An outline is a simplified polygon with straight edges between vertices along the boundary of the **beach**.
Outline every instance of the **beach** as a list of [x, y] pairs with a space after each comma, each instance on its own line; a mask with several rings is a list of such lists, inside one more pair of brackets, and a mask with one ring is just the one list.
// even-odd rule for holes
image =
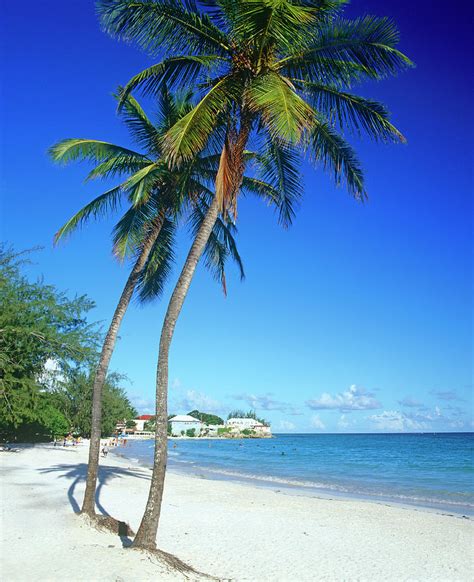
[[[220, 579], [245, 580], [466, 580], [473, 580], [473, 521], [463, 517], [373, 502], [292, 495], [277, 489], [265, 489], [227, 481], [206, 479], [168, 472], [158, 538], [159, 548], [175, 555], [199, 571]], [[87, 445], [66, 448], [49, 445], [21, 446], [14, 452], [1, 452], [2, 482], [2, 579], [10, 581], [37, 580], [184, 580], [186, 575], [172, 571], [159, 560], [123, 547], [127, 540], [109, 532], [95, 531], [74, 514], [82, 502], [87, 455]], [[101, 464], [98, 492], [98, 509], [126, 522], [136, 531], [146, 500], [151, 470], [110, 454]]]

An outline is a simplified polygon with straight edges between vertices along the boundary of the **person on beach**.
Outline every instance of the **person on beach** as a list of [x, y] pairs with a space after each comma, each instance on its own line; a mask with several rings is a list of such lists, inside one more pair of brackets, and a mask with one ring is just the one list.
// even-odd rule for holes
[[107, 445], [104, 445], [102, 449], [102, 455], [103, 457], [107, 457], [108, 452], [108, 448]]

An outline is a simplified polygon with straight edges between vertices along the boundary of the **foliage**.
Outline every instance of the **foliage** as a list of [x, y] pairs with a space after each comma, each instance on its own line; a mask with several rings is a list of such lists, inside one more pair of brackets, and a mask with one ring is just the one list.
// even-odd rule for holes
[[135, 420], [131, 419], [126, 421], [126, 428], [129, 429], [134, 429], [136, 428], [136, 424]]
[[[88, 395], [89, 386], [83, 379], [90, 377], [88, 370], [96, 363], [100, 335], [96, 325], [88, 323], [87, 314], [95, 304], [85, 296], [70, 299], [53, 286], [45, 284], [42, 280], [31, 282], [22, 272], [29, 253], [17, 253], [2, 246], [0, 250], [0, 439], [47, 440], [55, 436], [61, 436], [75, 430], [86, 436], [89, 429], [84, 417], [90, 417], [90, 399]], [[127, 417], [130, 409], [122, 404], [126, 401], [125, 393], [116, 386], [116, 379], [112, 379], [104, 401], [104, 416], [112, 418], [114, 427], [117, 419]], [[111, 431], [111, 420], [106, 422], [107, 430]]]
[[[59, 383], [51, 395], [58, 409], [63, 413], [70, 423], [72, 431], [86, 437], [90, 437], [91, 425], [92, 391], [93, 385], [93, 373], [74, 370], [65, 381]], [[103, 437], [112, 435], [115, 431], [116, 424], [118, 419], [132, 420], [137, 415], [137, 411], [133, 408], [128, 399], [124, 389], [120, 386], [123, 376], [113, 373], [108, 375], [103, 389], [101, 429]]]
[[191, 428], [186, 430], [186, 436], [191, 438], [196, 437], [196, 430], [195, 428]]
[[220, 425], [224, 424], [223, 419], [216, 415], [202, 412], [199, 412], [197, 409], [192, 411], [187, 414], [199, 420], [208, 425]]
[[255, 410], [250, 410], [246, 412], [245, 412], [241, 410], [237, 409], [232, 411], [228, 414], [228, 415], [227, 419], [236, 418], [247, 418], [256, 420], [258, 422], [267, 426], [268, 422], [264, 419], [257, 416]]
[[144, 430], [149, 431], [155, 431], [156, 425], [156, 420], [154, 416], [150, 419], [150, 420], [145, 422], [144, 425]]
[[1, 432], [16, 430], [23, 425], [34, 423], [56, 430], [61, 422], [57, 416], [55, 421], [47, 405], [45, 395], [58, 377], [67, 375], [75, 367], [87, 367], [95, 361], [99, 335], [96, 326], [88, 323], [86, 317], [95, 304], [85, 296], [70, 299], [54, 287], [41, 281], [30, 282], [21, 272], [29, 253], [17, 253], [1, 245], [0, 252], [0, 424]]
[[[166, 131], [191, 109], [190, 94], [181, 97], [173, 96], [163, 87], [160, 93], [153, 123], [135, 98], [128, 96], [122, 101], [121, 116], [135, 142], [143, 149], [144, 154], [104, 141], [74, 138], [62, 140], [49, 149], [49, 153], [54, 161], [65, 164], [76, 161], [84, 161], [95, 165], [86, 179], [107, 179], [121, 177], [121, 183], [98, 196], [81, 209], [60, 228], [55, 237], [56, 243], [65, 238], [92, 219], [100, 219], [125, 207], [125, 211], [115, 226], [112, 234], [114, 255], [120, 260], [129, 259], [136, 261], [146, 239], [152, 232], [156, 224], [161, 223], [160, 232], [137, 282], [138, 299], [145, 302], [160, 297], [171, 271], [174, 260], [174, 248], [177, 224], [183, 220], [188, 221], [193, 234], [203, 220], [216, 170], [213, 156], [211, 152], [190, 161], [178, 170], [171, 171], [163, 157], [161, 144]], [[205, 250], [205, 265], [225, 289], [225, 265], [228, 258], [235, 260], [243, 279], [244, 269], [234, 238], [236, 228], [228, 221], [218, 220]]]
[[218, 428], [217, 431], [218, 436], [221, 435], [227, 434], [231, 432], [231, 429], [227, 427], [221, 427], [223, 428]]
[[[223, 126], [227, 144], [245, 126], [253, 129], [253, 137], [267, 161], [266, 178], [272, 178], [282, 224], [289, 224], [301, 193], [301, 180], [285, 179], [283, 168], [290, 167], [293, 175], [298, 172], [291, 159], [296, 148], [314, 162], [330, 170], [337, 184], [344, 182], [349, 192], [360, 201], [366, 197], [363, 172], [355, 152], [344, 137], [347, 132], [364, 133], [375, 140], [399, 142], [405, 139], [391, 123], [385, 105], [349, 92], [352, 86], [365, 80], [378, 81], [412, 66], [412, 62], [398, 50], [399, 32], [391, 19], [371, 16], [348, 20], [340, 16], [346, 0], [299, 1], [295, 0], [186, 1], [174, 0], [98, 0], [98, 12], [103, 28], [111, 35], [126, 42], [135, 43], [160, 60], [133, 77], [124, 88], [122, 100], [137, 89], [148, 95], [158, 95], [162, 87], [197, 90], [193, 108], [168, 130], [163, 141], [163, 147], [174, 165], [186, 163], [211, 143], [218, 142], [222, 145]], [[236, 192], [231, 189], [221, 199], [221, 211], [236, 214]]]

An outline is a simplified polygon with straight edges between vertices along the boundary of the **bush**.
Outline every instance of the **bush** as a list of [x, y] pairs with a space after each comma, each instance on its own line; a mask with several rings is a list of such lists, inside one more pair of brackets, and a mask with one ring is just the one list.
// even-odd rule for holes
[[186, 430], [186, 436], [189, 437], [195, 437], [196, 435], [196, 430], [197, 429], [194, 428]]
[[218, 428], [217, 431], [218, 436], [221, 435], [227, 434], [231, 432], [231, 429], [227, 427], [223, 427], [225, 428]]

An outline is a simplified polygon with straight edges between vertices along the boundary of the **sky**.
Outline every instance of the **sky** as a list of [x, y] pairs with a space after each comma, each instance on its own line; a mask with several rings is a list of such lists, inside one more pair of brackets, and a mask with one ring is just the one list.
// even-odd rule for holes
[[[401, 31], [400, 49], [416, 62], [416, 68], [381, 83], [361, 86], [359, 93], [384, 101], [392, 113], [392, 120], [408, 139], [407, 145], [381, 145], [365, 140], [351, 139], [364, 165], [370, 201], [360, 205], [320, 170], [303, 165], [304, 198], [291, 229], [282, 230], [273, 212], [259, 201], [245, 198], [239, 204], [238, 243], [247, 274], [242, 283], [235, 268], [229, 267], [227, 298], [203, 267], [199, 267], [177, 326], [170, 356], [170, 412], [186, 413], [196, 408], [225, 416], [232, 408], [253, 409], [272, 423], [273, 432], [374, 432], [457, 431], [473, 429], [472, 254], [472, 138], [473, 134], [469, 3], [458, 3], [452, 12], [436, 1], [353, 0], [345, 15], [352, 17], [368, 14], [393, 17]], [[31, 278], [39, 277], [72, 295], [85, 293], [97, 302], [90, 318], [107, 326], [127, 276], [128, 264], [120, 265], [112, 258], [110, 240], [113, 219], [89, 226], [54, 249], [53, 234], [81, 206], [106, 189], [107, 184], [83, 182], [88, 165], [54, 166], [45, 153], [54, 142], [67, 137], [89, 137], [132, 146], [115, 112], [114, 89], [153, 61], [135, 47], [117, 42], [101, 31], [90, 0], [7, 2], [2, 9], [1, 167], [0, 238], [19, 250], [41, 246], [29, 271]], [[167, 301], [190, 243], [187, 231], [182, 231], [172, 280], [162, 300], [146, 307], [131, 305], [123, 325], [111, 368], [128, 375], [127, 392], [140, 413], [153, 413], [158, 341]]]

